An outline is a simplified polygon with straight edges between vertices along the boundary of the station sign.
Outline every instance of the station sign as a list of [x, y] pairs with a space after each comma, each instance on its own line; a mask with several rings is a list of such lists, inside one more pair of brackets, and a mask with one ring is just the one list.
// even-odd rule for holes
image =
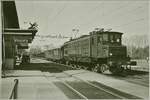
[[24, 39], [25, 40], [15, 39], [14, 42], [17, 43], [28, 43], [28, 40]]
[[17, 43], [22, 42], [20, 43], [25, 42], [31, 43], [31, 42], [33, 39], [32, 33], [21, 33], [9, 32], [5, 32], [4, 36], [5, 35], [7, 35], [7, 38], [9, 36], [13, 37], [14, 41]]

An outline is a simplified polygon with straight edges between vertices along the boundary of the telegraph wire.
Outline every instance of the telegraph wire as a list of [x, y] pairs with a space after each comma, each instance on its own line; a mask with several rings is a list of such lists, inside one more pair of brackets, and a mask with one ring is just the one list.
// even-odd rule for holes
[[[137, 8], [134, 8], [135, 9], [129, 10], [126, 13], [121, 14], [119, 16], [122, 16], [123, 17], [123, 16], [128, 16], [128, 15], [133, 14], [134, 11], [136, 11], [136, 10], [138, 11], [139, 9], [144, 8], [142, 7], [143, 5], [139, 5]], [[118, 14], [116, 14], [116, 17]], [[130, 12], [130, 13], [129, 13]], [[124, 15], [125, 14], [125, 15]], [[123, 15], [123, 16], [122, 15]], [[114, 17], [115, 17], [115, 16]], [[112, 17], [111, 18], [112, 18]]]
[[[104, 5], [103, 5], [103, 7], [102, 7], [102, 11], [103, 11], [102, 14], [99, 17], [103, 16], [103, 17], [114, 13], [115, 11], [121, 10], [121, 9], [128, 7], [128, 6], [125, 6], [130, 3], [128, 2], [126, 5], [118, 7], [110, 11], [109, 11], [106, 13], [104, 12]], [[95, 23], [93, 21], [95, 21], [96, 19], [90, 21], [85, 23], [83, 23], [84, 26], [86, 24], [87, 25], [87, 24], [92, 24], [92, 23]], [[95, 16], [98, 16], [98, 15], [95, 15]], [[130, 6], [132, 6], [130, 5]], [[103, 4], [104, 4], [104, 3]]]
[[[94, 22], [97, 19], [91, 20], [93, 22], [85, 23], [87, 25], [88, 24], [88, 25], [94, 23]], [[122, 6], [118, 7], [119, 8], [122, 9], [122, 8], [125, 8], [128, 7], [128, 6], [123, 6], [121, 7]], [[132, 13], [133, 11], [135, 11], [135, 10], [139, 10], [139, 9], [132, 9], [132, 10], [130, 10], [130, 13]], [[108, 13], [105, 13], [105, 15], [103, 15], [103, 18], [104, 16], [109, 15], [109, 12], [111, 12], [110, 10]], [[129, 13], [123, 16], [128, 16], [129, 15]], [[114, 17], [117, 16], [118, 14], [115, 15]], [[141, 9], [141, 7], [137, 7]], [[119, 26], [122, 26], [122, 25], [119, 25]], [[133, 21], [134, 22], [137, 20]], [[130, 4], [129, 6], [131, 6]], [[142, 6], [141, 4], [140, 6]], [[101, 17], [102, 15], [100, 15]], [[128, 2], [129, 3], [129, 2]], [[127, 5], [127, 4], [126, 5]], [[113, 10], [112, 10], [113, 11]], [[132, 12], [131, 11], [132, 11]], [[111, 17], [112, 18], [112, 17]], [[127, 23], [128, 24], [128, 23]], [[83, 24], [84, 25], [84, 24]], [[124, 24], [123, 24], [124, 25]]]
[[[122, 11], [121, 9], [123, 8], [125, 10], [124, 8], [128, 8], [129, 6], [131, 6], [136, 3], [135, 2], [130, 5], [127, 4], [130, 4], [130, 2], [128, 2], [126, 5], [123, 6], [120, 6], [120, 7], [114, 9], [114, 10], [112, 10], [106, 13], [105, 13], [105, 15], [103, 16], [104, 17], [104, 16], [107, 17], [107, 15], [109, 15], [108, 17], [110, 16], [110, 14], [115, 14], [115, 17], [116, 15], [119, 15], [114, 12], [119, 11], [121, 10], [123, 13], [124, 11]], [[135, 11], [136, 9], [133, 9], [127, 12], [127, 14], [126, 15], [129, 14], [128, 12], [131, 12], [131, 13], [134, 12], [132, 10], [134, 10]], [[102, 16], [101, 14], [99, 17]], [[139, 6], [138, 8], [140, 8]], [[142, 5], [139, 5], [142, 6]], [[127, 5], [128, 5], [128, 6]], [[138, 9], [137, 9], [138, 10]], [[132, 12], [131, 12], [132, 11]], [[119, 13], [120, 14], [120, 13]], [[111, 17], [112, 18], [112, 17]], [[93, 21], [93, 20], [92, 21]]]
[[[100, 3], [95, 6], [97, 7], [92, 8], [86, 12], [89, 14], [90, 11], [90, 14], [93, 13], [97, 12], [96, 11], [100, 6], [101, 4], [102, 6], [103, 2]], [[80, 16], [77, 18], [81, 19], [85, 19], [89, 17], [85, 16], [87, 17], [83, 16]], [[79, 26], [83, 25], [81, 24], [79, 25], [77, 26]]]
[[66, 4], [63, 5], [63, 6], [56, 14], [52, 19], [51, 24], [53, 22], [54, 24], [54, 22], [58, 16], [59, 15], [63, 12], [66, 7]]
[[127, 23], [120, 25], [114, 27], [120, 27], [129, 25], [135, 23], [145, 20], [147, 19], [145, 18], [139, 18], [141, 19], [137, 19], [128, 23]]

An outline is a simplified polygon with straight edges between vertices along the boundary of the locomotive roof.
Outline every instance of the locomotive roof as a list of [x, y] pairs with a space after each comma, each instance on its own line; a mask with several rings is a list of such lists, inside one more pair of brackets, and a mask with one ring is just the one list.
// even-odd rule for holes
[[[92, 35], [98, 34], [113, 33], [114, 34], [118, 33], [116, 34], [121, 34], [122, 35], [124, 33], [112, 31], [110, 33], [109, 31], [101, 32], [96, 31], [94, 34], [92, 31]], [[70, 42], [73, 41], [83, 38], [85, 38], [91, 36], [91, 35], [83, 35], [77, 38], [73, 39], [72, 39], [64, 43], [65, 44]]]

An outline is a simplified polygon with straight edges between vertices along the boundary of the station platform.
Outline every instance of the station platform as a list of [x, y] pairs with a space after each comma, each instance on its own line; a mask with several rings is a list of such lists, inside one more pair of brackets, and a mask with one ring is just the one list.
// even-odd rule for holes
[[16, 70], [12, 70], [7, 73], [6, 77], [1, 79], [0, 84], [0, 100], [6, 100], [10, 97], [14, 82], [14, 79], [18, 79], [19, 80], [18, 89], [18, 99], [21, 100], [60, 100], [61, 97], [61, 100], [68, 100], [68, 99], [63, 92], [52, 83], [52, 81], [48, 80], [44, 77], [42, 72], [40, 71], [32, 71]]

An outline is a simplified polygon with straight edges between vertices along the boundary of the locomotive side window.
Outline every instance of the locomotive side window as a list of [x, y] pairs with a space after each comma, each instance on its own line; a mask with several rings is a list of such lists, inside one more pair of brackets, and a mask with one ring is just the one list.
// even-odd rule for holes
[[118, 42], [118, 44], [121, 40], [121, 36], [119, 34], [115, 34], [115, 38], [114, 36], [115, 40], [115, 42]]
[[103, 41], [108, 41], [108, 34], [103, 34]]
[[113, 44], [114, 40], [114, 35], [112, 33], [110, 36], [110, 42], [112, 42]]

